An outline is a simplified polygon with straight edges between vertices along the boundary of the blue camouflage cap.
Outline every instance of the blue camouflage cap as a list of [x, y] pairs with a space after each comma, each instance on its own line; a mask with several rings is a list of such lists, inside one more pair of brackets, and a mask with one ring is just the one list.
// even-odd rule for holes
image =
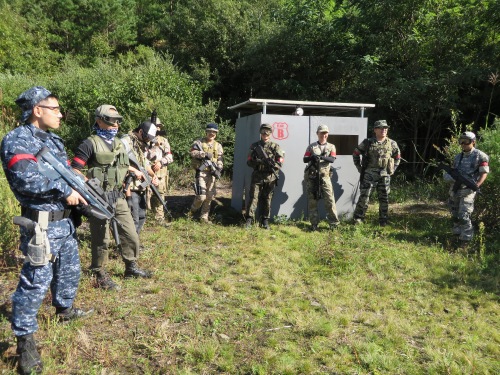
[[21, 94], [19, 96], [15, 101], [18, 106], [23, 110], [21, 117], [21, 123], [26, 122], [31, 115], [34, 106], [51, 95], [51, 92], [42, 86], [36, 86], [27, 90]]

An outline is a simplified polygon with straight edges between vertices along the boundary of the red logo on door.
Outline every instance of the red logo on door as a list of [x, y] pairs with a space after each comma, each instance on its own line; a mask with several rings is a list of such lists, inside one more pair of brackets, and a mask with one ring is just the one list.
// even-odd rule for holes
[[282, 140], [288, 138], [289, 135], [288, 130], [288, 124], [284, 122], [276, 122], [272, 124], [273, 130], [273, 137], [278, 140]]

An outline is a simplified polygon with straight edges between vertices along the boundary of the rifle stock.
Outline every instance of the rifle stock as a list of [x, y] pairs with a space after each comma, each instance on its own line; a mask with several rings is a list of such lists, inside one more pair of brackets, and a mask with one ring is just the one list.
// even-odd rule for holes
[[[199, 171], [203, 171], [207, 169], [207, 168], [210, 169], [210, 173], [219, 180], [221, 176], [221, 172], [215, 163], [211, 160], [206, 159], [202, 159], [202, 163], [200, 167], [198, 169]], [[197, 150], [199, 151], [203, 151], [196, 142], [193, 147]]]
[[452, 177], [455, 181], [453, 188], [453, 191], [456, 192], [459, 190], [462, 185], [464, 185], [475, 192], [481, 193], [479, 188], [475, 182], [467, 177], [462, 175], [459, 170], [448, 165], [443, 163], [439, 163], [438, 168], [442, 169]]
[[[115, 230], [113, 233], [118, 246], [120, 242], [117, 230], [117, 224], [121, 224], [115, 217], [115, 209], [106, 199], [106, 194], [100, 186], [100, 181], [96, 178], [84, 181], [82, 177], [78, 175], [71, 169], [67, 167], [53, 155], [47, 147], [43, 147], [36, 155], [36, 159], [41, 159], [52, 166], [57, 174], [64, 179], [69, 186], [76, 191], [87, 201], [88, 205], [79, 207], [79, 212], [86, 216], [91, 216], [103, 220], [110, 220]], [[43, 167], [41, 169], [43, 174]]]

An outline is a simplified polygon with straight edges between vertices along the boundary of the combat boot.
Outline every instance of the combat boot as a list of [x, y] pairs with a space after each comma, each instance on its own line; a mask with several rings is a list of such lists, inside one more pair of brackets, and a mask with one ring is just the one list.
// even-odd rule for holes
[[387, 226], [388, 222], [388, 220], [386, 219], [380, 219], [379, 222], [379, 226], [383, 227]]
[[56, 315], [60, 323], [61, 322], [67, 322], [78, 319], [85, 318], [93, 314], [94, 310], [92, 309], [85, 311], [81, 309], [77, 308], [70, 307], [68, 308], [56, 308]]
[[270, 229], [269, 223], [268, 219], [263, 219], [261, 225], [262, 228], [268, 230]]
[[33, 373], [37, 374], [42, 373], [43, 365], [39, 354], [37, 350], [36, 345], [33, 334], [27, 334], [29, 335], [17, 336], [17, 353], [19, 356], [18, 361], [18, 365], [19, 373], [23, 375], [28, 375]]
[[318, 224], [312, 224], [310, 228], [310, 231], [313, 232], [318, 231]]
[[200, 217], [199, 221], [201, 224], [205, 224], [209, 225], [213, 224], [212, 221], [211, 221], [206, 217]]
[[359, 225], [363, 224], [363, 219], [359, 218], [355, 218], [354, 221], [354, 225]]
[[245, 226], [246, 229], [251, 229], [253, 224], [253, 219], [251, 218], [247, 218]]
[[116, 291], [120, 290], [120, 286], [113, 281], [107, 272], [101, 270], [96, 272], [95, 271], [96, 279], [96, 283], [97, 287], [105, 290]]
[[126, 268], [125, 270], [124, 277], [127, 278], [151, 278], [153, 274], [149, 271], [139, 268], [136, 261], [125, 261]]

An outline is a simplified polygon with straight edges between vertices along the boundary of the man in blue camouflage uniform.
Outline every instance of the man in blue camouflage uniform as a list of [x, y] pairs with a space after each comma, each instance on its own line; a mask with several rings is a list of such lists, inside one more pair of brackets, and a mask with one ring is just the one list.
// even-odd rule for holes
[[331, 164], [336, 160], [336, 147], [331, 143], [327, 142], [329, 134], [329, 128], [323, 124], [318, 126], [317, 133], [318, 141], [313, 143], [308, 146], [303, 157], [303, 162], [308, 164], [305, 170], [304, 178], [306, 182], [308, 193], [308, 207], [309, 219], [311, 223], [311, 231], [317, 231], [319, 222], [318, 205], [319, 200], [323, 198], [324, 202], [330, 229], [336, 229], [340, 223], [337, 212], [332, 182], [331, 181]]
[[[284, 154], [280, 147], [277, 143], [270, 141], [273, 127], [269, 124], [262, 124], [260, 127], [260, 136], [261, 140], [252, 144], [249, 151], [247, 159], [247, 165], [253, 168], [250, 191], [250, 202], [247, 215], [246, 228], [250, 229], [255, 218], [255, 212], [260, 200], [261, 206], [261, 219], [260, 224], [263, 229], [270, 229], [269, 224], [272, 197], [274, 189], [278, 182], [279, 173], [284, 161]], [[259, 155], [258, 149], [259, 147], [263, 150]], [[267, 156], [268, 160], [264, 160], [263, 156]]]
[[85, 311], [73, 307], [80, 277], [80, 264], [75, 227], [70, 217], [71, 210], [67, 207], [86, 203], [82, 196], [71, 188], [64, 180], [51, 174], [52, 167], [41, 160], [37, 160], [36, 155], [43, 147], [47, 147], [60, 161], [66, 164], [68, 159], [62, 139], [48, 130], [58, 129], [62, 116], [57, 98], [42, 86], [31, 88], [20, 95], [16, 101], [23, 111], [21, 119], [21, 125], [6, 135], [1, 142], [1, 158], [6, 177], [16, 198], [20, 203], [23, 217], [32, 221], [40, 229], [42, 220], [48, 225], [43, 234], [45, 250], [48, 242], [50, 254], [44, 254], [39, 265], [33, 261], [33, 240], [35, 231], [21, 226], [20, 249], [27, 258], [22, 268], [17, 288], [12, 297], [12, 328], [17, 338], [17, 347], [19, 370], [22, 374], [38, 373], [42, 372], [42, 363], [32, 334], [38, 330], [37, 314], [45, 295], [50, 287], [52, 298], [52, 304], [60, 321], [66, 321], [89, 315], [93, 310]]
[[[455, 156], [452, 167], [456, 169], [461, 175], [475, 182], [478, 187], [482, 185], [486, 179], [489, 172], [489, 157], [483, 152], [475, 148], [476, 141], [476, 137], [474, 133], [467, 131], [460, 135], [459, 140], [462, 152]], [[450, 197], [448, 203], [452, 215], [453, 223], [452, 233], [461, 241], [461, 246], [466, 247], [473, 238], [474, 232], [471, 220], [471, 216], [474, 209], [474, 201], [477, 193], [464, 185], [460, 185], [456, 190], [453, 185], [450, 188]], [[445, 180], [451, 183], [455, 183], [455, 181], [447, 172], [444, 176]]]
[[[368, 206], [370, 194], [376, 186], [378, 195], [379, 205], [379, 223], [381, 227], [387, 225], [388, 219], [388, 198], [390, 191], [390, 176], [392, 176], [399, 165], [401, 157], [399, 148], [396, 142], [387, 137], [389, 127], [386, 120], [375, 121], [374, 130], [375, 137], [364, 139], [363, 142], [356, 147], [353, 153], [353, 160], [356, 167], [362, 175], [360, 182], [360, 195], [354, 213], [355, 224], [363, 223]], [[361, 162], [361, 156], [364, 158]]]

